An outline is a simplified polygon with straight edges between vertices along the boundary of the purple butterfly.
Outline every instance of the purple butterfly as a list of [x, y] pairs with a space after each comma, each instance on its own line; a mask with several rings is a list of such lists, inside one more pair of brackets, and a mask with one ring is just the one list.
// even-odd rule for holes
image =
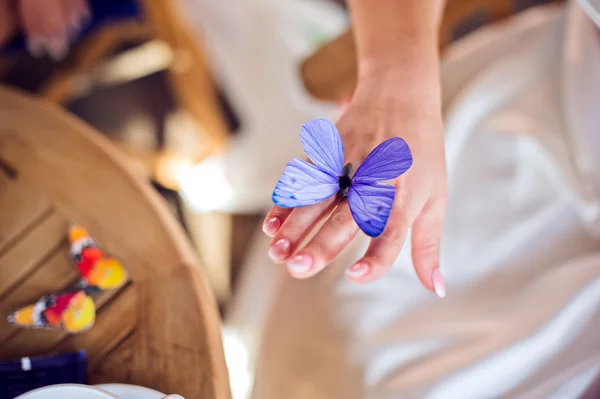
[[294, 208], [318, 203], [337, 193], [343, 198], [348, 198], [350, 209], [354, 219], [363, 232], [372, 237], [376, 237], [382, 233], [386, 225], [394, 199], [396, 190], [394, 186], [378, 183], [396, 178], [408, 170], [412, 164], [412, 155], [408, 145], [402, 138], [392, 138], [383, 142], [371, 152], [352, 176], [353, 168], [351, 163], [344, 165], [344, 149], [340, 135], [335, 126], [325, 119], [318, 118], [310, 121], [303, 126], [301, 133], [302, 146], [313, 164], [296, 158], [289, 162], [275, 188], [272, 198], [276, 205], [286, 208]]

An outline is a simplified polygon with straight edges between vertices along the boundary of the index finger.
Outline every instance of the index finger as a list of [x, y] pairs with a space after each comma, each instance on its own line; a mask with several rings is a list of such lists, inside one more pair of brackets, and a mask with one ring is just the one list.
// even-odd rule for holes
[[368, 283], [379, 279], [392, 265], [398, 256], [405, 242], [410, 223], [405, 209], [398, 207], [392, 209], [386, 228], [380, 236], [372, 239], [364, 256], [356, 263], [346, 270], [346, 275], [349, 280], [358, 283]]

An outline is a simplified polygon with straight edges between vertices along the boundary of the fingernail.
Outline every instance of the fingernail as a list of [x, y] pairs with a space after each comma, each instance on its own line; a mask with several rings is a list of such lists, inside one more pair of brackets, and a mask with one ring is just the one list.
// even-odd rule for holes
[[272, 236], [277, 232], [281, 225], [279, 218], [275, 217], [273, 217], [264, 223], [262, 228], [264, 233], [268, 235], [268, 236]]
[[63, 37], [59, 39], [53, 39], [48, 43], [47, 47], [50, 57], [56, 61], [62, 60], [66, 55], [68, 51], [68, 47], [67, 42]]
[[443, 298], [445, 297], [446, 293], [445, 283], [441, 273], [438, 268], [437, 268], [433, 270], [432, 275], [432, 282], [434, 287], [435, 293], [436, 293], [438, 297]]
[[311, 269], [313, 264], [313, 258], [309, 255], [296, 255], [288, 264], [288, 269], [292, 275], [302, 275], [306, 273]]
[[30, 55], [34, 57], [34, 58], [38, 58], [42, 56], [44, 51], [44, 43], [43, 39], [37, 38], [33, 38], [28, 41], [27, 45], [27, 49]]
[[90, 11], [86, 9], [82, 13], [79, 21], [82, 26], [86, 26], [90, 24], [92, 20], [92, 15]]
[[362, 277], [369, 273], [370, 269], [370, 266], [366, 263], [360, 262], [353, 265], [346, 270], [346, 276], [352, 279], [357, 279]]
[[268, 255], [271, 259], [275, 261], [279, 261], [283, 260], [287, 257], [290, 247], [290, 241], [282, 237], [269, 247], [268, 251]]
[[68, 37], [70, 42], [74, 42], [77, 38], [81, 30], [81, 26], [79, 20], [79, 18], [73, 18], [67, 27]]

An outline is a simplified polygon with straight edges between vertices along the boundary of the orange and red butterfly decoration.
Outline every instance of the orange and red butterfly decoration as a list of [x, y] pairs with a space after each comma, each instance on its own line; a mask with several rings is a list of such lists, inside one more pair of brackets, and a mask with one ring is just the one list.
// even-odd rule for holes
[[75, 333], [85, 331], [92, 327], [95, 321], [96, 308], [91, 295], [100, 291], [118, 289], [128, 281], [128, 275], [122, 263], [102, 249], [98, 242], [92, 238], [84, 228], [74, 223], [69, 229], [70, 252], [73, 262], [78, 269], [80, 275], [80, 279], [73, 289], [61, 293], [44, 296], [34, 303], [16, 310], [8, 316], [8, 321], [17, 326], [27, 328], [41, 328], [58, 329], [71, 333]]

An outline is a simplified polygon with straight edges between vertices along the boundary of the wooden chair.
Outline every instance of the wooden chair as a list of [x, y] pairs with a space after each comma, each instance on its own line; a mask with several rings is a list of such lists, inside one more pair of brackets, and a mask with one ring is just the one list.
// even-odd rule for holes
[[[178, 393], [189, 399], [200, 398], [229, 399], [230, 395], [221, 339], [220, 322], [215, 300], [189, 241], [161, 199], [142, 178], [130, 172], [122, 155], [97, 132], [51, 103], [37, 100], [0, 86], [0, 358], [4, 359], [86, 349], [88, 358], [88, 372], [91, 383], [121, 382], [143, 385], [168, 393]], [[8, 325], [5, 317], [13, 308], [32, 302], [42, 295], [61, 291], [74, 283], [79, 275], [68, 258], [67, 227], [72, 220], [86, 227], [105, 248], [123, 261], [129, 272], [131, 281], [119, 291], [102, 293], [97, 299], [98, 312], [96, 324], [90, 331], [75, 336], [54, 331], [18, 329]]]
[[[304, 60], [301, 66], [301, 75], [305, 88], [316, 98], [326, 101], [342, 101], [352, 96], [356, 83], [356, 51], [352, 31], [348, 30], [339, 37], [323, 46], [314, 54]], [[439, 43], [441, 51], [452, 41], [477, 28], [486, 24], [502, 20], [514, 14], [531, 5], [561, 1], [559, 0], [461, 0], [448, 0], [440, 29]]]
[[[171, 88], [180, 108], [187, 112], [197, 124], [197, 137], [190, 146], [194, 149], [185, 153], [171, 151], [167, 148], [151, 149], [141, 152], [124, 149], [142, 165], [152, 178], [166, 187], [177, 189], [179, 184], [171, 166], [175, 163], [193, 164], [218, 151], [226, 144], [229, 134], [227, 123], [221, 107], [215, 84], [201, 43], [184, 18], [175, 1], [169, 0], [138, 0], [142, 13], [142, 20], [125, 20], [106, 25], [79, 43], [72, 58], [60, 68], [44, 85], [40, 93], [50, 100], [64, 105], [98, 87], [119, 84], [163, 70], [167, 72]], [[125, 44], [144, 43], [114, 57], [114, 52]]]
[[[149, 178], [172, 190], [178, 190], [178, 166], [188, 167], [219, 151], [226, 145], [229, 135], [227, 123], [221, 107], [213, 77], [197, 33], [193, 31], [181, 14], [176, 2], [172, 0], [137, 0], [142, 12], [142, 18], [129, 18], [105, 25], [84, 38], [76, 47], [73, 53], [44, 84], [40, 92], [47, 99], [58, 104], [65, 105], [99, 87], [117, 85], [160, 71], [166, 71], [172, 91], [179, 107], [192, 117], [196, 125], [196, 136], [183, 152], [168, 148], [131, 148], [119, 143], [120, 147]], [[187, 212], [188, 223], [194, 230], [190, 232], [207, 265], [211, 284], [221, 302], [225, 302], [230, 297], [229, 234], [229, 216], [223, 215], [196, 216]], [[136, 43], [132, 49], [114, 55], [119, 48]], [[208, 237], [204, 231], [212, 231]]]

